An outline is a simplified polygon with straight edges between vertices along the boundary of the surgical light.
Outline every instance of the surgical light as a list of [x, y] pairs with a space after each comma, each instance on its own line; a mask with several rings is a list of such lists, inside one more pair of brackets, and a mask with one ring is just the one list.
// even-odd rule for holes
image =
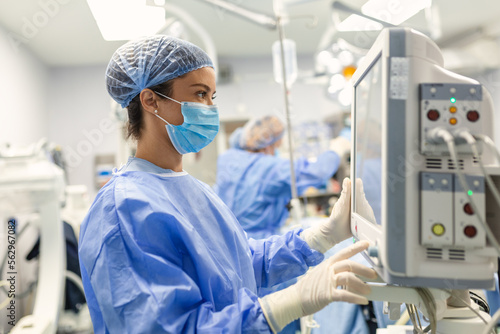
[[341, 74], [336, 74], [332, 76], [330, 80], [330, 85], [328, 88], [328, 92], [331, 94], [333, 94], [339, 91], [344, 88], [346, 84], [346, 80], [344, 76]]
[[[398, 25], [404, 22], [416, 14], [423, 9], [431, 7], [432, 0], [424, 0], [420, 1], [408, 0], [368, 0], [361, 8], [361, 12], [366, 15], [394, 25]], [[381, 24], [355, 14], [352, 14], [339, 24], [338, 29], [340, 31], [365, 31], [380, 30], [384, 27]]]
[[327, 89], [327, 96], [333, 100], [337, 101], [341, 106], [345, 107], [349, 105], [351, 97], [350, 87], [348, 82], [356, 70], [357, 68], [357, 64], [361, 55], [350, 50], [350, 44], [339, 38], [338, 40], [325, 50], [321, 51], [317, 56], [317, 62], [327, 75], [331, 75]]
[[337, 55], [338, 59], [342, 65], [342, 66], [346, 66], [351, 65], [354, 61], [354, 56], [351, 52], [347, 50], [343, 50]]
[[134, 39], [142, 36], [154, 34], [162, 27], [165, 21], [165, 10], [161, 7], [147, 6], [145, 1], [135, 0], [87, 0], [89, 6], [104, 39], [108, 41]]
[[346, 87], [340, 91], [338, 95], [338, 99], [339, 103], [343, 106], [348, 106], [351, 104], [352, 94], [352, 88], [350, 85], [346, 85], [348, 86]]

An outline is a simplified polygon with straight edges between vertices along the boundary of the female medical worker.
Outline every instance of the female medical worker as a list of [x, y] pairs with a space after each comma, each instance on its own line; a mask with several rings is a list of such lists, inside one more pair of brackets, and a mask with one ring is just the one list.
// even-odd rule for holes
[[[218, 129], [218, 111], [212, 101], [215, 93], [215, 74], [211, 60], [202, 50], [190, 43], [170, 37], [157, 35], [126, 43], [114, 53], [106, 71], [107, 90], [120, 105], [128, 108], [130, 134], [137, 139], [137, 152], [99, 192], [81, 226], [79, 252], [83, 283], [95, 333], [263, 333], [279, 330], [295, 319], [317, 311], [333, 301], [341, 300], [356, 303], [367, 303], [365, 296], [371, 289], [354, 274], [372, 278], [375, 274], [373, 270], [346, 259], [368, 247], [366, 243], [358, 243], [320, 264], [324, 252], [337, 242], [350, 236], [348, 215], [350, 184], [346, 179], [344, 196], [330, 218], [313, 229], [293, 231], [285, 235], [260, 241], [247, 240], [235, 217], [211, 189], [182, 170], [182, 154], [198, 151], [213, 139]], [[258, 287], [273, 285], [305, 273], [309, 266], [316, 266], [297, 283], [279, 292], [258, 298]]]
[[[281, 144], [284, 131], [284, 124], [275, 116], [268, 115], [248, 121], [238, 134], [239, 142], [238, 148], [230, 148], [218, 157], [217, 166], [216, 184], [214, 190], [235, 215], [249, 237], [256, 239], [265, 238], [279, 233], [289, 214], [287, 205], [291, 199], [291, 173], [289, 160], [281, 158], [275, 154]], [[298, 194], [302, 195], [308, 187], [320, 187], [325, 186], [329, 178], [333, 176], [338, 169], [341, 159], [350, 149], [350, 141], [342, 137], [338, 137], [331, 141], [330, 150], [324, 152], [318, 156], [317, 160], [313, 163], [304, 158], [300, 158], [295, 161], [295, 175]]]

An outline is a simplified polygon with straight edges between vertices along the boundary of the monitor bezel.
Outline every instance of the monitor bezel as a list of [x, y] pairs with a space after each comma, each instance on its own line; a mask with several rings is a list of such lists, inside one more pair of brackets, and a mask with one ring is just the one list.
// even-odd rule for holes
[[[357, 121], [356, 104], [357, 98], [356, 98], [358, 90], [357, 89], [376, 64], [380, 61], [383, 68], [383, 64], [382, 51], [379, 51], [364, 68], [361, 76], [352, 84], [353, 92], [351, 111], [352, 123], [354, 126], [351, 132], [351, 153], [351, 174], [353, 177], [351, 199], [351, 230], [354, 237], [358, 240], [368, 240], [371, 246], [379, 247], [383, 236], [382, 225], [374, 224], [355, 211], [356, 195], [356, 186], [355, 182], [356, 174], [355, 174], [357, 159], [355, 152], [357, 152]], [[374, 265], [379, 265], [378, 257], [368, 257], [369, 261]], [[383, 206], [381, 206], [382, 212], [383, 210]]]
[[[376, 267], [380, 266], [379, 274], [383, 277], [407, 277], [407, 254], [405, 245], [407, 241], [405, 224], [400, 224], [406, 220], [406, 216], [401, 214], [406, 206], [406, 182], [392, 182], [391, 176], [396, 176], [401, 173], [397, 170], [398, 157], [404, 157], [406, 153], [406, 142], [401, 140], [404, 136], [406, 124], [406, 96], [388, 98], [392, 73], [390, 73], [391, 61], [396, 58], [403, 59], [407, 58], [406, 41], [408, 29], [404, 28], [383, 30], [368, 53], [352, 78], [353, 102], [351, 108], [352, 124], [356, 124], [356, 88], [378, 60], [381, 62], [382, 79], [381, 100], [382, 113], [381, 156], [381, 219], [380, 224], [374, 224], [355, 212], [351, 206], [351, 230], [355, 239], [369, 241], [372, 248], [363, 255]], [[351, 138], [352, 152], [355, 152], [356, 133], [357, 129], [353, 129]], [[351, 175], [355, 175], [354, 169], [356, 165], [355, 157], [351, 156]], [[354, 204], [356, 187], [353, 181], [351, 200]], [[398, 142], [397, 148], [391, 146], [391, 150], [387, 149], [389, 142]], [[389, 251], [389, 249], [399, 249], [398, 253]], [[389, 126], [393, 127], [391, 131], [386, 131]], [[389, 193], [396, 196], [388, 196]]]

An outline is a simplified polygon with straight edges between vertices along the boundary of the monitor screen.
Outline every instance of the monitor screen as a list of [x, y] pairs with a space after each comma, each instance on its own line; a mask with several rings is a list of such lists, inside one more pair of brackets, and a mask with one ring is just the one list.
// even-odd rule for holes
[[374, 216], [368, 215], [362, 210], [358, 210], [359, 206], [357, 203], [361, 196], [354, 195], [354, 202], [353, 211], [372, 223], [377, 224], [381, 224], [381, 207], [382, 189], [381, 185], [382, 173], [381, 163], [382, 125], [382, 64], [380, 54], [366, 73], [355, 85], [355, 107], [356, 111], [354, 139], [355, 153], [355, 158], [354, 179], [361, 179], [366, 197], [373, 210]]

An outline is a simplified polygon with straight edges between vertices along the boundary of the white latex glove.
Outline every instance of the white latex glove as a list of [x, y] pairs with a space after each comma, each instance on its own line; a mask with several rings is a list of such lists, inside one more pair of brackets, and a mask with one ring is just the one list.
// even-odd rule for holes
[[375, 224], [377, 224], [374, 213], [372, 208], [366, 199], [366, 198], [362, 181], [359, 177], [357, 180], [356, 178], [356, 194], [355, 198], [356, 202], [356, 210], [359, 214], [367, 219], [371, 222]]
[[345, 178], [343, 182], [341, 196], [335, 204], [332, 210], [330, 217], [324, 221], [304, 230], [299, 236], [304, 239], [311, 248], [323, 253], [324, 253], [338, 243], [352, 236], [350, 225], [351, 205], [351, 182], [349, 178]]
[[[368, 300], [363, 295], [370, 294], [371, 288], [355, 275], [359, 275], [373, 280], [377, 275], [374, 270], [356, 262], [347, 259], [367, 248], [369, 244], [367, 241], [362, 241], [342, 250], [306, 273], [296, 284], [258, 299], [267, 321], [274, 333], [281, 331], [287, 324], [301, 317], [315, 313], [334, 301], [340, 301], [359, 304], [367, 304]], [[337, 289], [340, 285], [343, 289]]]
[[333, 151], [338, 154], [339, 157], [342, 158], [348, 153], [350, 152], [351, 148], [351, 142], [347, 139], [344, 137], [340, 137], [340, 136], [330, 140], [329, 147], [330, 150]]
[[[324, 221], [304, 230], [300, 235], [307, 243], [311, 248], [323, 253], [327, 251], [336, 244], [352, 236], [351, 227], [351, 182], [349, 178], [345, 178], [343, 182], [341, 196], [335, 204], [332, 210], [330, 217]], [[357, 212], [374, 223], [376, 223], [373, 210], [366, 199], [363, 187], [362, 180], [358, 178], [356, 181], [356, 192]]]

